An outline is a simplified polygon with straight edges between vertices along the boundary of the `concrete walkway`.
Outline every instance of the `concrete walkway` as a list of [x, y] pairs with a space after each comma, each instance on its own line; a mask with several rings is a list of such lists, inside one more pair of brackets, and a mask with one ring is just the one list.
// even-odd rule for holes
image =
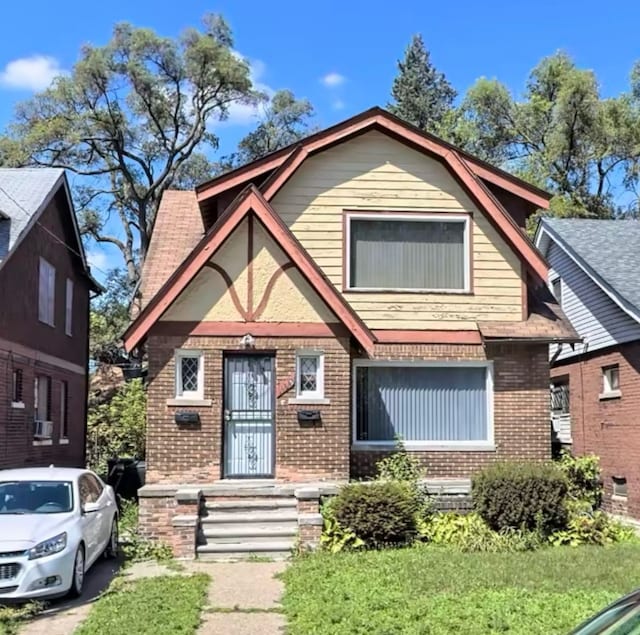
[[[211, 581], [207, 601], [201, 616], [202, 622], [197, 635], [218, 635], [222, 632], [237, 635], [278, 635], [285, 632], [285, 620], [280, 611], [279, 601], [283, 590], [281, 581], [273, 577], [286, 569], [286, 562], [237, 562], [231, 563], [197, 562], [181, 563], [180, 570], [152, 562], [135, 563], [123, 573], [124, 577], [131, 580], [164, 575], [182, 575], [199, 572], [209, 574]], [[97, 565], [87, 574], [87, 587], [81, 601], [72, 603], [54, 601], [48, 609], [35, 619], [25, 624], [19, 631], [20, 635], [70, 635], [88, 616], [92, 603], [107, 586], [118, 568], [105, 565]]]

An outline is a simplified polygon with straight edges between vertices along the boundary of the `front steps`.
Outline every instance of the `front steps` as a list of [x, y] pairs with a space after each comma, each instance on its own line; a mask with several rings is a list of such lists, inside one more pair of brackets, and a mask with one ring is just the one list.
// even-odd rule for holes
[[220, 491], [210, 490], [206, 492], [205, 503], [200, 515], [200, 528], [198, 544], [196, 548], [197, 558], [203, 560], [231, 560], [261, 558], [283, 560], [290, 556], [296, 543], [298, 528], [297, 502], [293, 494], [279, 489], [265, 487], [238, 491], [232, 494], [221, 489]]

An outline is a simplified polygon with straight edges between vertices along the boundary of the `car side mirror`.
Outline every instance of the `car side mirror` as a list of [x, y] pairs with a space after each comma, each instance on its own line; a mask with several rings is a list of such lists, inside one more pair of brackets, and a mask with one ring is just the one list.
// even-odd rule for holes
[[100, 507], [99, 503], [95, 502], [87, 502], [82, 505], [82, 513], [85, 514], [94, 513], [98, 511], [99, 511]]

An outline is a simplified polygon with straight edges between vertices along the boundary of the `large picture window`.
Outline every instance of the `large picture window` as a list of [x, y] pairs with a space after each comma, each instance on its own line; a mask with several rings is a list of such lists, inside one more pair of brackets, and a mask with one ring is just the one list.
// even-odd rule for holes
[[457, 446], [473, 445], [490, 447], [493, 443], [492, 410], [492, 381], [490, 364], [416, 364], [362, 361], [355, 363], [354, 392], [354, 444], [392, 445], [397, 437], [401, 437], [408, 447]]
[[347, 270], [347, 287], [353, 290], [389, 290], [465, 292], [469, 290], [469, 246], [468, 242], [469, 220], [467, 216], [390, 216], [382, 215], [370, 216], [355, 214], [347, 216], [348, 239]]

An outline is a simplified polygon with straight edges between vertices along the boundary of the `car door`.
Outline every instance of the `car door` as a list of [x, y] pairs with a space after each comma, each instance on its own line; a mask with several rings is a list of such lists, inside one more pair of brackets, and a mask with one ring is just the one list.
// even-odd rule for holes
[[87, 569], [99, 555], [100, 544], [99, 544], [101, 524], [101, 519], [98, 511], [84, 512], [86, 503], [97, 503], [100, 493], [90, 478], [90, 473], [80, 475], [78, 484], [81, 508], [81, 519], [83, 536], [86, 547], [85, 561]]
[[109, 494], [103, 482], [93, 474], [87, 474], [98, 496], [97, 501], [99, 505], [99, 509], [96, 513], [98, 517], [99, 525], [98, 532], [98, 550], [100, 554], [105, 548], [110, 537], [112, 520], [115, 512], [114, 503]]

